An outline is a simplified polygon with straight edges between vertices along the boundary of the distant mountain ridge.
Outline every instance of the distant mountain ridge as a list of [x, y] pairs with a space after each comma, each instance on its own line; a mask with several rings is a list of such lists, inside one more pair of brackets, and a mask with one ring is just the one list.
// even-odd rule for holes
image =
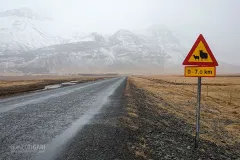
[[[0, 13], [0, 74], [11, 73], [25, 74], [44, 73], [48, 74], [83, 73], [100, 73], [104, 72], [135, 73], [162, 73], [170, 70], [171, 72], [181, 70], [181, 64], [188, 51], [181, 43], [179, 39], [165, 26], [161, 25], [153, 25], [141, 30], [132, 30], [120, 29], [113, 34], [106, 37], [97, 32], [89, 33], [82, 33], [80, 29], [74, 30], [70, 27], [64, 27], [69, 30], [66, 36], [62, 34], [62, 30], [56, 27], [56, 22], [52, 19], [48, 17], [42, 16], [27, 8], [21, 8]], [[232, 66], [224, 64], [224, 68], [231, 68]]]
[[[173, 51], [177, 54], [179, 63], [183, 58], [184, 48], [178, 44], [170, 44], [172, 43], [160, 35], [162, 34], [148, 36], [138, 35], [128, 30], [121, 29], [108, 38], [105, 37], [95, 32], [85, 36], [77, 42], [54, 45], [33, 50], [25, 51], [18, 51], [16, 54], [14, 51], [8, 52], [3, 52], [4, 60], [0, 60], [0, 68], [5, 71], [13, 71], [23, 73], [86, 73], [116, 72], [134, 72], [140, 70], [144, 72], [152, 71], [156, 72], [163, 69], [165, 64], [170, 64], [172, 58], [168, 52]], [[165, 42], [164, 43], [156, 42], [158, 39]], [[149, 32], [151, 32], [151, 28], [149, 28]], [[170, 46], [178, 46], [178, 48], [174, 47]]]

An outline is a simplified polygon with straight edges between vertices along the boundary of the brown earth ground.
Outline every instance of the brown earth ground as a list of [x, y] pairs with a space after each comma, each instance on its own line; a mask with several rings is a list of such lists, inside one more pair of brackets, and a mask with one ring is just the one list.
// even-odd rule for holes
[[24, 93], [32, 91], [40, 90], [45, 88], [45, 86], [49, 85], [60, 84], [64, 82], [75, 81], [77, 81], [77, 83], [82, 83], [90, 81], [93, 81], [105, 78], [108, 78], [112, 76], [48, 76], [44, 75], [46, 76], [0, 76], [0, 97], [12, 96], [13, 95]]
[[190, 78], [171, 76], [148, 76], [134, 77], [129, 77], [125, 93], [126, 102], [125, 109], [125, 115], [121, 119], [122, 125], [129, 129], [132, 134], [128, 145], [130, 150], [135, 153], [136, 159], [200, 159], [239, 159], [240, 157], [240, 95], [240, 77], [229, 77], [203, 78], [201, 109], [201, 127], [199, 148], [194, 150], [195, 124], [196, 94], [196, 84], [197, 78]]

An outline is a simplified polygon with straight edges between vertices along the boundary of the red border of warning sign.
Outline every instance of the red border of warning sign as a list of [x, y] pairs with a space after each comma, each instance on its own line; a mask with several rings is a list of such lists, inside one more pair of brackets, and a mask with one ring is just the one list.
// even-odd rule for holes
[[[199, 65], [214, 66], [218, 66], [218, 63], [215, 58], [210, 48], [207, 43], [202, 34], [200, 34], [193, 46], [189, 52], [187, 56], [183, 62], [183, 65]], [[191, 57], [193, 53], [197, 47], [201, 40], [206, 49], [213, 62], [189, 62], [189, 60]]]
[[[216, 77], [216, 67], [214, 66], [185, 66], [184, 69], [184, 76], [187, 77]], [[186, 68], [188, 67], [214, 67], [214, 75], [212, 76], [186, 76]]]

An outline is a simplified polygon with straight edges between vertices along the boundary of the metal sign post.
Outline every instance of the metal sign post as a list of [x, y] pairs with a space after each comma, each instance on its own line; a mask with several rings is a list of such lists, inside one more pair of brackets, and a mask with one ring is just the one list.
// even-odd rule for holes
[[196, 148], [198, 147], [200, 130], [200, 111], [201, 95], [201, 77], [198, 77], [198, 87], [197, 96], [197, 100], [196, 115], [196, 131], [195, 144], [195, 148]]

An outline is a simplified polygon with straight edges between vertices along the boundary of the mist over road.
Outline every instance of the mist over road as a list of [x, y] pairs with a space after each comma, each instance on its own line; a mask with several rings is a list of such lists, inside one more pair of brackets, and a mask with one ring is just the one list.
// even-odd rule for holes
[[[126, 83], [126, 77], [118, 77], [116, 78], [107, 79], [57, 89], [33, 93], [15, 97], [0, 100], [0, 159], [68, 159], [110, 159], [119, 154], [115, 151], [117, 148], [111, 150], [112, 145], [116, 146], [121, 143], [113, 138], [120, 132], [113, 129], [107, 129], [109, 133], [106, 133], [106, 120], [109, 121], [109, 116], [116, 113], [117, 108], [121, 108], [121, 99]], [[101, 144], [103, 139], [107, 142], [109, 138], [110, 144]], [[115, 126], [114, 120], [111, 120], [109, 125]], [[100, 146], [103, 150], [98, 150]]]

